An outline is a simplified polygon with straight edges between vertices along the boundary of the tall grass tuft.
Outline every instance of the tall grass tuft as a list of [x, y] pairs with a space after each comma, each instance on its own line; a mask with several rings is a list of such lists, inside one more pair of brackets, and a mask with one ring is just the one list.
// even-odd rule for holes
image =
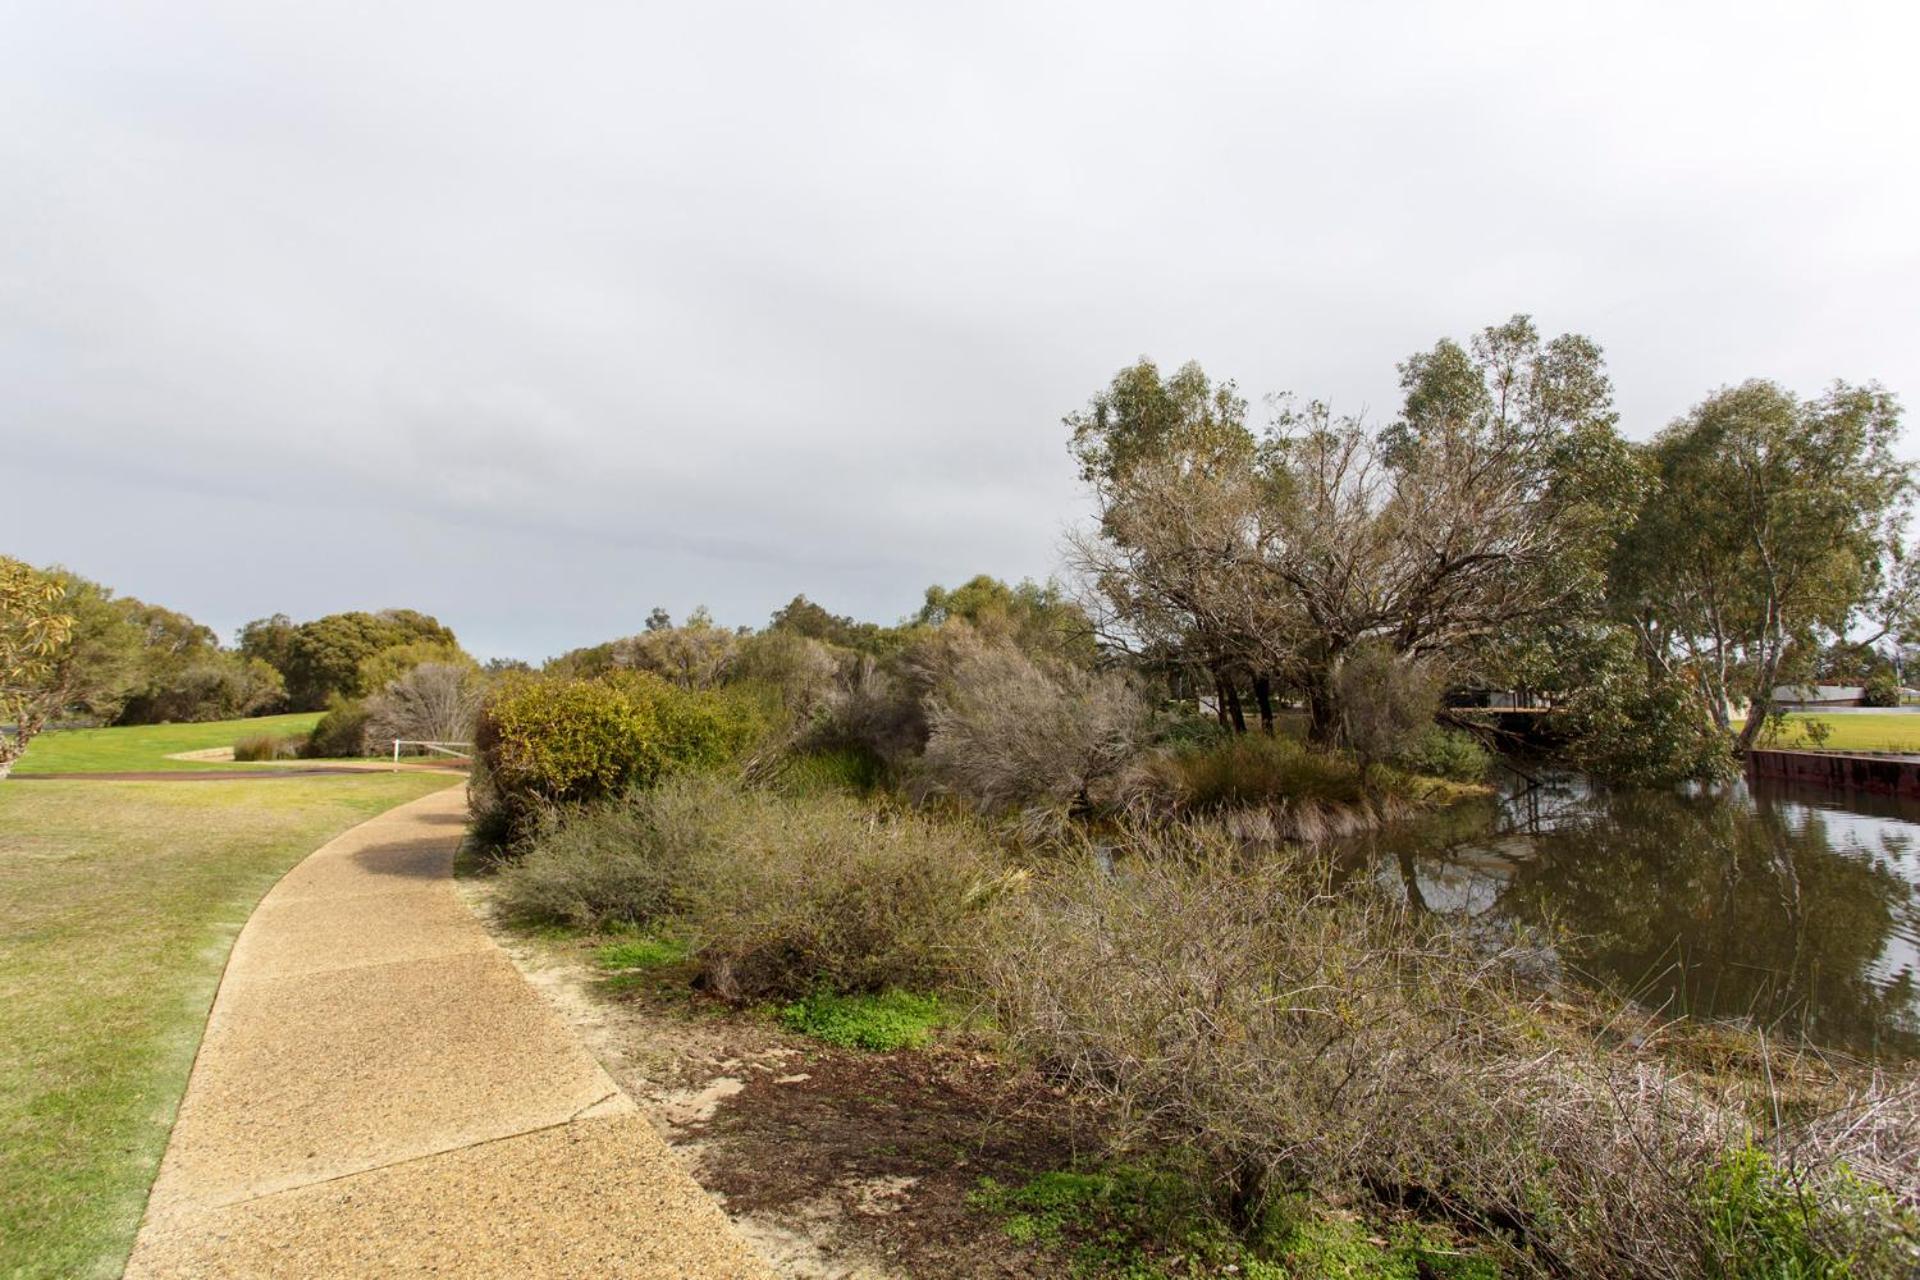
[[263, 762], [297, 758], [301, 755], [306, 739], [298, 736], [279, 736], [266, 734], [248, 736], [237, 741], [233, 748], [233, 759], [240, 762]]

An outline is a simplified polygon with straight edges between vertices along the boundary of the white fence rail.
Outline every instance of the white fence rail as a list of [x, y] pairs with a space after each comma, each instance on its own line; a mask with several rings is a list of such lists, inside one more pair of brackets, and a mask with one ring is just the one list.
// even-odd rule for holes
[[403, 747], [419, 747], [425, 749], [427, 754], [444, 756], [459, 759], [471, 759], [471, 742], [406, 740], [392, 740], [393, 752], [393, 762], [397, 768], [400, 761]]

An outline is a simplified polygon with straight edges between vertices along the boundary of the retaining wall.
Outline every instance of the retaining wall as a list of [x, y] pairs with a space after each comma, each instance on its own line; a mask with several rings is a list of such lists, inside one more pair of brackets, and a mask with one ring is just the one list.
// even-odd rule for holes
[[1920, 799], [1920, 757], [1910, 756], [1832, 753], [1807, 751], [1753, 750], [1748, 753], [1746, 768], [1752, 776], [1840, 790], [1852, 790]]

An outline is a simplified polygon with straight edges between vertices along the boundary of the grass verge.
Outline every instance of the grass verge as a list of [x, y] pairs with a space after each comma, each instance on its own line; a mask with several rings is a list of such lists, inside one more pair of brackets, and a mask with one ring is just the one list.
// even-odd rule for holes
[[276, 782], [140, 783], [61, 781], [0, 784], [0, 1068], [0, 1276], [117, 1276], [143, 1210], [231, 943], [258, 899], [289, 868], [340, 830], [453, 782], [443, 775], [374, 774]]
[[[1888, 711], [1883, 713], [1855, 712], [1824, 714], [1816, 712], [1797, 712], [1786, 715], [1780, 732], [1762, 741], [1762, 747], [1795, 748], [1817, 748], [1832, 751], [1920, 752], [1920, 714]], [[1826, 726], [1825, 740], [1817, 743], [1808, 734], [1809, 724], [1817, 723]]]
[[238, 720], [96, 729], [54, 730], [35, 737], [14, 771], [21, 775], [54, 773], [224, 770], [236, 768], [234, 762], [177, 760], [166, 758], [172, 754], [234, 746], [241, 738], [266, 736], [283, 737], [307, 734], [319, 720], [321, 713], [307, 712]]

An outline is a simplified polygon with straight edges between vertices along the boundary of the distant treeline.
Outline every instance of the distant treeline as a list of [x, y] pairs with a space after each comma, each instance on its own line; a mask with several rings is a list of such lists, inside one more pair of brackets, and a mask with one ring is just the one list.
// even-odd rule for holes
[[232, 646], [223, 645], [215, 631], [184, 613], [129, 596], [57, 566], [43, 572], [61, 587], [56, 609], [71, 620], [71, 639], [53, 658], [48, 678], [55, 721], [70, 724], [122, 725], [231, 719], [283, 711], [318, 710], [336, 699], [362, 697], [426, 661], [467, 660], [452, 630], [428, 615], [409, 609], [338, 613], [297, 624], [281, 613], [245, 625]]

